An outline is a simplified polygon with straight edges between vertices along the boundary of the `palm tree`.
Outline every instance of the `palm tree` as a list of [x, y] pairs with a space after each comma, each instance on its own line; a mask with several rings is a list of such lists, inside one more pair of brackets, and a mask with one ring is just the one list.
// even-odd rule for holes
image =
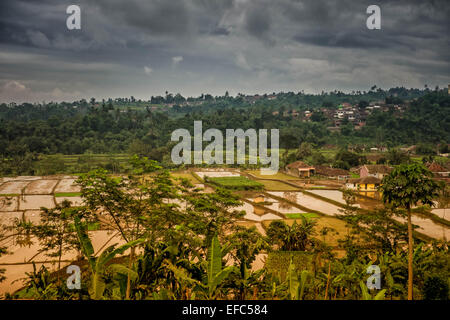
[[432, 179], [432, 173], [425, 167], [421, 164], [415, 163], [410, 164], [403, 164], [395, 168], [389, 175], [384, 178], [380, 187], [383, 202], [388, 203], [393, 206], [403, 208], [407, 210], [408, 239], [408, 300], [413, 300], [413, 231], [411, 219], [411, 208], [419, 203], [426, 205], [433, 205], [433, 199], [437, 197], [439, 188], [438, 184]]

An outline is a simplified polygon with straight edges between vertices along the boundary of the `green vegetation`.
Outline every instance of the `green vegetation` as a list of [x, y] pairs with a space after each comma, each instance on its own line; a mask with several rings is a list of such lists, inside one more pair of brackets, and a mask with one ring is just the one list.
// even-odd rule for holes
[[382, 196], [383, 202], [390, 204], [395, 208], [403, 208], [407, 210], [408, 232], [408, 300], [413, 300], [413, 231], [411, 219], [411, 211], [412, 207], [417, 205], [419, 202], [424, 205], [433, 205], [433, 200], [439, 196], [437, 183], [432, 178], [432, 173], [422, 165], [414, 163], [409, 165], [404, 164], [397, 167], [387, 176], [383, 180], [380, 189]]
[[[108, 299], [154, 300], [239, 299], [364, 299], [406, 299], [408, 295], [408, 250], [403, 249], [408, 240], [407, 225], [391, 218], [403, 211], [390, 209], [361, 213], [354, 208], [346, 207], [345, 218], [324, 217], [311, 213], [290, 215], [293, 219], [263, 221], [267, 236], [263, 236], [253, 227], [240, 227], [237, 221], [242, 221], [242, 213], [234, 209], [242, 203], [232, 191], [216, 186], [213, 193], [202, 193], [192, 189], [189, 181], [177, 183], [169, 171], [147, 158], [135, 158], [130, 162], [131, 172], [128, 176], [116, 176], [100, 169], [81, 175], [77, 181], [85, 202], [84, 207], [71, 207], [67, 201], [52, 209], [44, 209], [41, 223], [36, 225], [26, 220], [6, 229], [14, 232], [14, 241], [24, 244], [34, 241], [39, 242], [40, 253], [61, 260], [62, 253], [73, 250], [82, 252], [84, 259], [77, 262], [82, 268], [81, 290], [67, 290], [63, 270], [51, 274], [45, 267], [26, 274], [26, 289], [10, 294], [7, 298], [50, 299]], [[415, 243], [413, 266], [415, 299], [446, 299], [449, 293], [447, 281], [450, 270], [448, 247], [442, 242], [426, 243], [413, 235]], [[105, 224], [119, 235], [124, 245], [108, 247], [97, 255], [87, 232]], [[378, 264], [382, 277], [382, 289], [375, 293], [369, 292], [364, 284], [367, 278], [367, 265]], [[252, 271], [252, 265], [260, 253], [268, 253], [266, 264], [256, 271]], [[0, 231], [0, 241], [6, 236]]]
[[287, 218], [292, 219], [301, 219], [302, 216], [309, 219], [310, 218], [315, 218], [320, 217], [315, 213], [287, 213], [289, 214], [284, 214]]
[[251, 180], [246, 177], [240, 176], [234, 177], [216, 177], [212, 178], [208, 177], [205, 178], [205, 182], [209, 183], [208, 182], [221, 187], [234, 190], [262, 190], [264, 187], [264, 185], [254, 180]]
[[54, 196], [57, 197], [79, 197], [81, 196], [81, 192], [68, 192], [66, 193], [55, 193]]
[[189, 173], [171, 172], [171, 175], [175, 178], [183, 179], [187, 179], [190, 183], [194, 184], [198, 184], [202, 182], [199, 180], [194, 176], [190, 173]]
[[[208, 99], [178, 97], [179, 104], [192, 103], [192, 105], [176, 105], [169, 107], [163, 101], [173, 101], [171, 97], [160, 97], [156, 103], [124, 99], [101, 105], [84, 101], [69, 103], [33, 105], [26, 103], [12, 107], [0, 103], [0, 118], [2, 122], [0, 133], [0, 175], [46, 175], [60, 173], [85, 173], [96, 168], [103, 168], [115, 173], [125, 173], [131, 168], [127, 164], [128, 156], [135, 154], [159, 161], [166, 168], [174, 168], [170, 160], [170, 152], [173, 144], [170, 140], [171, 132], [177, 128], [192, 130], [194, 120], [203, 120], [203, 131], [212, 128], [228, 128], [230, 123], [235, 128], [280, 128], [281, 168], [288, 163], [299, 159], [312, 164], [331, 164], [335, 167], [345, 169], [365, 162], [364, 154], [370, 147], [382, 145], [393, 150], [404, 145], [416, 144], [425, 157], [435, 157], [438, 150], [445, 151], [450, 138], [446, 125], [448, 121], [449, 96], [445, 90], [436, 91], [400, 88], [347, 94], [334, 92], [315, 95], [296, 94], [292, 92], [276, 94], [276, 99], [270, 100], [264, 97], [253, 104], [241, 96], [233, 97], [225, 96]], [[333, 113], [339, 104], [345, 102], [361, 105], [358, 109], [365, 121], [365, 125], [356, 130], [351, 122], [343, 123], [337, 132], [327, 129], [334, 126]], [[382, 110], [367, 112], [361, 101], [371, 102], [385, 100]], [[380, 159], [394, 164], [407, 159], [397, 152]], [[311, 122], [293, 115], [292, 110], [300, 112], [307, 110], [312, 111]], [[401, 96], [401, 113], [391, 103], [393, 95]], [[353, 151], [341, 152], [351, 144]], [[325, 108], [330, 112], [327, 117], [320, 109]], [[250, 169], [256, 169], [257, 165], [246, 165]]]
[[280, 181], [266, 180], [254, 180], [264, 185], [264, 189], [268, 191], [297, 191], [300, 189], [291, 185], [284, 183]]

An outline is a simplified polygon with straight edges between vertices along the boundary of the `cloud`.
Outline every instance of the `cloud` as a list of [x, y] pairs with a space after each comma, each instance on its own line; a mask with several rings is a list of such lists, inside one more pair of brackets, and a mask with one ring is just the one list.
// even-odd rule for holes
[[247, 61], [247, 60], [242, 52], [238, 52], [236, 55], [236, 64], [237, 66], [246, 70], [250, 70], [251, 69]]
[[26, 32], [31, 43], [36, 46], [45, 48], [50, 47], [51, 43], [50, 41], [45, 34], [38, 30], [34, 31], [35, 30], [27, 30]]
[[182, 57], [184, 56], [176, 56], [172, 57], [172, 64], [175, 66], [182, 62], [184, 58]]
[[[68, 97], [79, 91], [86, 98], [102, 98], [132, 95], [143, 99], [169, 91], [191, 96], [207, 92], [214, 94], [233, 93], [259, 93], [281, 91], [366, 90], [374, 84], [384, 88], [397, 85], [406, 86], [446, 86], [450, 81], [450, 35], [448, 24], [450, 5], [447, 0], [378, 0], [382, 15], [381, 30], [367, 30], [366, 25], [366, 8], [373, 2], [348, 0], [251, 0], [118, 0], [78, 1], [82, 15], [81, 30], [67, 31], [65, 9], [72, 3], [68, 0], [16, 1], [0, 1], [0, 102], [10, 97], [4, 87], [8, 82], [15, 93], [23, 85], [23, 95], [16, 93], [17, 98], [50, 99], [54, 96]], [[156, 65], [159, 77], [148, 77], [155, 73]]]
[[150, 75], [153, 71], [153, 69], [147, 66], [144, 66], [144, 70], [145, 74]]

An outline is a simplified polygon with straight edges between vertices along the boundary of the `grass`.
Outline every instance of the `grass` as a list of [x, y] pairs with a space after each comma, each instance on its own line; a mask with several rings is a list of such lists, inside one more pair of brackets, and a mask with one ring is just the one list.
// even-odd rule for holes
[[319, 216], [315, 213], [289, 213], [284, 215], [289, 219], [301, 219], [301, 215], [302, 216], [308, 219], [311, 218], [318, 218]]
[[55, 193], [54, 196], [57, 197], [80, 197], [81, 195], [81, 193], [79, 192], [70, 192], [72, 193], [68, 192], [70, 193]]
[[264, 185], [265, 190], [270, 191], [298, 191], [299, 189], [287, 184], [283, 183], [279, 181], [267, 180], [254, 180]]
[[16, 197], [20, 195], [21, 194], [0, 194], [0, 197]]
[[234, 177], [220, 177], [208, 178], [204, 181], [210, 182], [215, 185], [229, 189], [236, 190], [261, 190], [265, 187], [263, 184], [253, 180], [251, 180], [246, 177], [240, 176]]
[[201, 183], [199, 180], [190, 173], [172, 172], [171, 175], [172, 177], [177, 178], [181, 178], [189, 180], [189, 182], [193, 184], [197, 184]]

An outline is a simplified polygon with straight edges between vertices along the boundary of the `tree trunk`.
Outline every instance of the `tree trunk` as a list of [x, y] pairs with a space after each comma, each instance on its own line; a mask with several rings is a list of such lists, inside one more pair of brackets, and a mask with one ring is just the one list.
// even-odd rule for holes
[[411, 210], [412, 209], [408, 208], [408, 259], [408, 300], [413, 300], [413, 232], [411, 218]]
[[330, 280], [331, 264], [331, 260], [329, 263], [329, 267], [327, 279], [326, 288], [324, 300], [327, 300], [328, 294], [328, 289]]
[[[131, 287], [131, 277], [129, 272], [127, 278], [127, 283], [126, 294], [125, 299], [128, 300], [130, 299]], [[135, 247], [132, 247], [131, 250], [129, 260], [129, 267], [131, 270], [132, 266], [132, 262], [133, 263]]]

